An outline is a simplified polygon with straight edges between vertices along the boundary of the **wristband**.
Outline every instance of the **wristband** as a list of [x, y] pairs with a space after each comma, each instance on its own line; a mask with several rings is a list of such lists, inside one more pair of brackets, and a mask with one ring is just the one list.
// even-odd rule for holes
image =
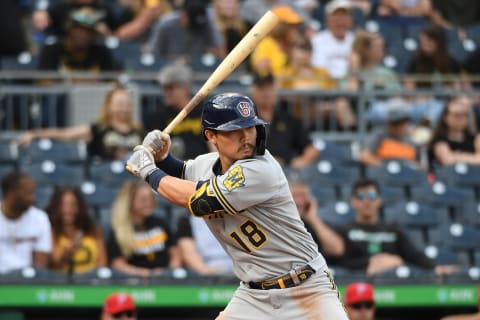
[[156, 192], [158, 188], [160, 182], [163, 177], [167, 176], [167, 174], [163, 171], [157, 168], [151, 173], [145, 179]]

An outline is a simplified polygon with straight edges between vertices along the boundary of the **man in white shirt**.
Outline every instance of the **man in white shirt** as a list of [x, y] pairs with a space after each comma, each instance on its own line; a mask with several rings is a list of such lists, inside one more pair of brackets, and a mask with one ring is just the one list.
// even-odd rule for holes
[[312, 66], [324, 68], [328, 70], [330, 75], [337, 79], [341, 79], [346, 76], [348, 69], [348, 59], [354, 39], [354, 34], [351, 30], [353, 23], [353, 18], [350, 11], [350, 3], [346, 0], [334, 0], [329, 2], [325, 9], [326, 19], [326, 24], [327, 28], [313, 35], [312, 40]]
[[47, 215], [44, 211], [32, 206], [35, 202], [35, 183], [33, 179], [25, 173], [17, 171], [13, 171], [2, 178], [1, 186], [3, 197], [0, 208], [0, 273], [4, 273], [28, 267], [43, 268], [47, 267], [49, 255], [52, 249], [51, 226]]

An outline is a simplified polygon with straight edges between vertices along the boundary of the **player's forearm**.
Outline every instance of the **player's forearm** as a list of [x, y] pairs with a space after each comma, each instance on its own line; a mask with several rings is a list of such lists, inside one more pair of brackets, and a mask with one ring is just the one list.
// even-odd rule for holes
[[195, 192], [196, 188], [196, 183], [188, 180], [185, 180], [170, 176], [165, 176], [160, 182], [157, 189], [156, 189], [159, 194], [169, 201], [176, 205], [184, 207], [188, 207], [188, 201], [191, 195]]

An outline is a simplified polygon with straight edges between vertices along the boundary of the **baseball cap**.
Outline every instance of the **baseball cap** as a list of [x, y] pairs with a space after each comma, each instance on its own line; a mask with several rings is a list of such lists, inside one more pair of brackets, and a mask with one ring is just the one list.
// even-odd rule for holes
[[103, 308], [103, 312], [110, 315], [125, 311], [136, 311], [136, 306], [133, 297], [127, 293], [123, 293], [119, 292], [120, 293], [114, 293], [109, 295], [105, 300]]
[[70, 20], [73, 25], [77, 25], [86, 28], [94, 30], [97, 23], [103, 18], [104, 14], [101, 12], [90, 7], [85, 6], [78, 9], [73, 10], [69, 15]]
[[162, 85], [178, 84], [183, 85], [191, 84], [193, 76], [192, 75], [192, 71], [190, 67], [186, 65], [182, 64], [172, 64], [163, 68], [159, 73], [158, 78], [158, 82]]
[[338, 10], [344, 10], [350, 12], [351, 6], [350, 1], [346, 0], [334, 0], [332, 1], [331, 1], [326, 5], [325, 10], [326, 14], [329, 15], [337, 11]]
[[364, 282], [356, 282], [347, 286], [345, 292], [345, 305], [349, 305], [361, 302], [374, 302], [374, 294], [372, 285]]
[[287, 5], [279, 5], [272, 8], [272, 12], [276, 14], [282, 23], [283, 22], [289, 24], [298, 24], [303, 22], [303, 18], [291, 7]]
[[386, 118], [387, 122], [392, 123], [398, 123], [407, 121], [411, 118], [409, 112], [410, 106], [407, 102], [402, 99], [396, 98], [390, 100], [387, 104], [386, 108], [387, 110], [386, 114]]

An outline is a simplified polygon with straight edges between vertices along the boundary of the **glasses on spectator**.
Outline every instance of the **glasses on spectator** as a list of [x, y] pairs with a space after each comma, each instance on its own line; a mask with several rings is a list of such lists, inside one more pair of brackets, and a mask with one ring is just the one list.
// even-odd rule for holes
[[360, 302], [356, 303], [350, 304], [350, 307], [357, 310], [364, 309], [372, 309], [374, 306], [374, 302]]
[[378, 192], [374, 190], [369, 190], [371, 191], [357, 192], [356, 191], [355, 197], [360, 200], [366, 200], [364, 199], [374, 200], [378, 198]]
[[136, 312], [134, 311], [128, 310], [130, 311], [122, 311], [111, 315], [115, 319], [119, 319], [123, 317], [125, 317], [132, 318], [136, 316]]

